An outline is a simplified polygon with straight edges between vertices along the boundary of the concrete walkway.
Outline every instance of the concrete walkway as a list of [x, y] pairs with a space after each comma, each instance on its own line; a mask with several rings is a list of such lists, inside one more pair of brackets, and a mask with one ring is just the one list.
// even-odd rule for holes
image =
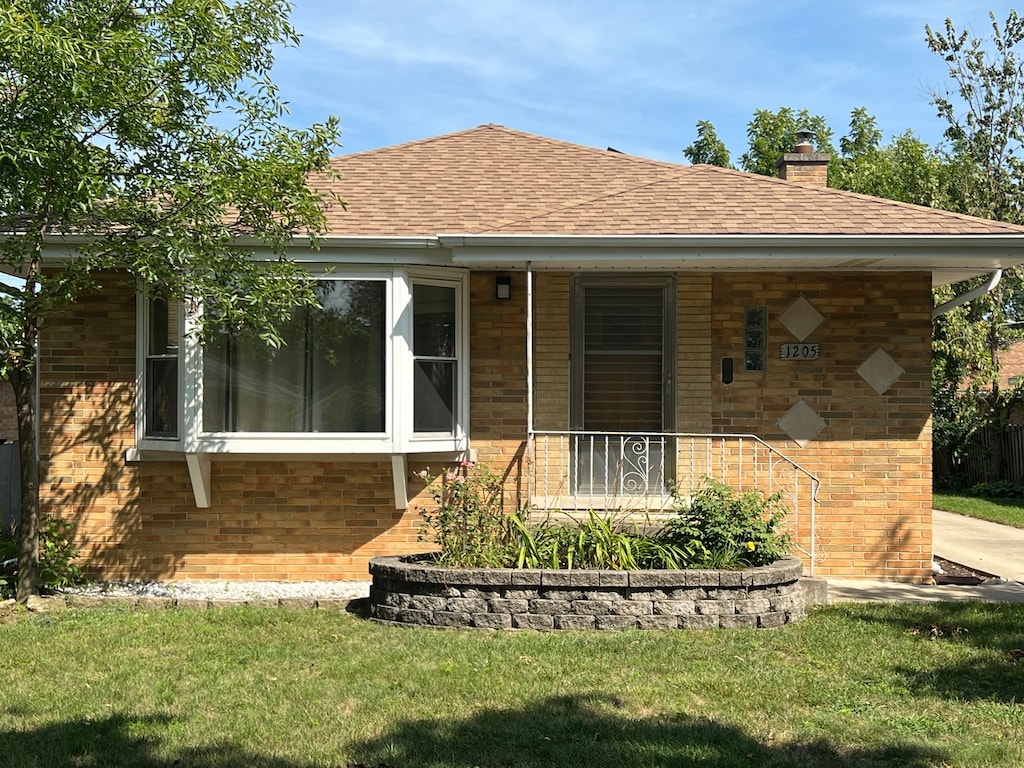
[[935, 510], [933, 514], [933, 552], [937, 556], [1007, 580], [1024, 582], [1024, 529], [1016, 528], [980, 520], [961, 515]]
[[997, 577], [976, 586], [945, 585], [937, 586], [890, 582], [832, 579], [828, 581], [828, 602], [877, 600], [903, 602], [929, 602], [973, 600], [1018, 603], [1024, 603], [1024, 530], [941, 511], [933, 511], [933, 551], [936, 556]]

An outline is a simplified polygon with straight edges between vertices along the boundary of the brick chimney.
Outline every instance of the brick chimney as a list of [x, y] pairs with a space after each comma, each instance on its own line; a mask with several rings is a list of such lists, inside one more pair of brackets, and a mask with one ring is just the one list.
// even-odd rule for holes
[[811, 139], [815, 133], [806, 128], [796, 132], [800, 141], [796, 145], [793, 152], [784, 154], [777, 164], [780, 178], [786, 180], [803, 185], [823, 188], [828, 186], [827, 175], [830, 155], [826, 153], [815, 153]]

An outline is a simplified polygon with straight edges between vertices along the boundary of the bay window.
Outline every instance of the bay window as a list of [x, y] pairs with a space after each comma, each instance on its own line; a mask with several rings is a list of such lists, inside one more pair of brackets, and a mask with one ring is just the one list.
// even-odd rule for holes
[[186, 316], [177, 304], [141, 296], [139, 318], [139, 450], [178, 450], [187, 456], [220, 453], [251, 454], [394, 454], [465, 451], [468, 396], [465, 329], [466, 278], [463, 270], [419, 268], [345, 268], [315, 276], [319, 307], [297, 309], [279, 329], [284, 343], [272, 349], [257, 339], [226, 333], [215, 335], [201, 348], [192, 332], [195, 319]]

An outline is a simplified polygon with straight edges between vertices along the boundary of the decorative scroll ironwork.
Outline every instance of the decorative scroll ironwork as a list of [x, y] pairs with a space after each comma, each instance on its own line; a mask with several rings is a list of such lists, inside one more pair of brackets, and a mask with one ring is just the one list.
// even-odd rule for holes
[[666, 454], [666, 438], [661, 436], [639, 435], [582, 434], [572, 437], [572, 472], [571, 483], [573, 494], [595, 495], [607, 498], [626, 496], [646, 496], [652, 493], [662, 495], [666, 492], [665, 482], [666, 478], [664, 461]]

